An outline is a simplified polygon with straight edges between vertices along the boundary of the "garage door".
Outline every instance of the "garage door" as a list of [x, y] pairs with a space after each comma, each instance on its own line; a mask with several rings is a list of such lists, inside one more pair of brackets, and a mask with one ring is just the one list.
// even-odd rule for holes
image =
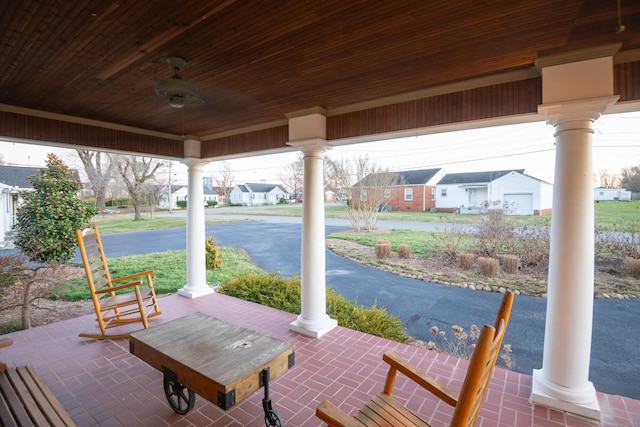
[[505, 194], [504, 197], [506, 203], [508, 207], [509, 213], [515, 215], [533, 215], [533, 194], [529, 193], [525, 193], [521, 194]]

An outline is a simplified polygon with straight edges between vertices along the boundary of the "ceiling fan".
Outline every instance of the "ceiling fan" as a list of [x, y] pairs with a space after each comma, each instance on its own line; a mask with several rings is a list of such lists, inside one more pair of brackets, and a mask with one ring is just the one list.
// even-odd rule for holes
[[198, 95], [197, 90], [194, 84], [182, 79], [179, 73], [186, 65], [186, 60], [179, 57], [168, 57], [167, 61], [174, 74], [169, 78], [156, 81], [155, 86], [155, 92], [159, 95], [169, 99], [169, 105], [173, 108], [182, 108], [187, 104], [197, 105], [202, 104], [202, 100]]

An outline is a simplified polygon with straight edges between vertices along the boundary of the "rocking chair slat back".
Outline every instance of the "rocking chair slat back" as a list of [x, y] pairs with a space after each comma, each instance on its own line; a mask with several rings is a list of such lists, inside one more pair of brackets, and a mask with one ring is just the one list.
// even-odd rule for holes
[[153, 286], [152, 277], [152, 270], [142, 272], [121, 278], [113, 279], [110, 274], [99, 231], [97, 227], [75, 231], [83, 263], [97, 318], [100, 333], [81, 333], [79, 336], [98, 339], [127, 337], [129, 333], [107, 334], [106, 330], [126, 323], [141, 322], [144, 328], [148, 327], [148, 319], [161, 314]]

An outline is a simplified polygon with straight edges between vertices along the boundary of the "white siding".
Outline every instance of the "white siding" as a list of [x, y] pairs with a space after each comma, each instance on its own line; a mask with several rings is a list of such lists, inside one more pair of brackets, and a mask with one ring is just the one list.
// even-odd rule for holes
[[624, 189], [602, 188], [595, 188], [594, 191], [594, 201], [630, 201], [631, 197], [631, 192]]
[[[436, 184], [436, 209], [458, 209], [460, 213], [477, 213], [484, 212], [487, 207], [503, 207], [505, 202], [517, 202], [517, 214], [525, 215], [531, 215], [535, 212], [541, 213], [550, 210], [552, 206], [553, 192], [552, 185], [529, 176], [513, 171], [488, 183], [484, 182], [471, 183], [441, 184]], [[441, 196], [444, 189], [446, 196]]]

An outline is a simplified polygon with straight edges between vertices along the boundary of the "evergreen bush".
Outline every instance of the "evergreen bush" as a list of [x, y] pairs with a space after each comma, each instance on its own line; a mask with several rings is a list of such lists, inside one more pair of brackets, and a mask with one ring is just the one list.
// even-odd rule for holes
[[24, 202], [17, 211], [15, 228], [16, 232], [15, 244], [18, 249], [32, 261], [38, 263], [67, 262], [74, 258], [75, 254], [76, 240], [75, 231], [87, 226], [90, 220], [97, 212], [96, 206], [83, 203], [79, 196], [82, 186], [65, 164], [55, 154], [49, 154], [47, 158], [46, 167], [37, 174], [29, 177], [33, 190], [20, 192]]
[[[236, 277], [222, 283], [217, 291], [223, 294], [254, 302], [294, 314], [300, 314], [301, 300], [300, 301], [301, 287], [300, 279], [295, 275], [288, 279], [282, 277], [275, 273], [269, 274], [257, 274], [254, 273]], [[404, 343], [408, 342], [409, 338], [405, 332], [402, 323], [398, 318], [387, 313], [385, 309], [377, 306], [365, 307], [351, 303], [332, 289], [327, 289], [327, 314], [338, 321], [338, 325], [369, 334]]]
[[206, 269], [216, 269], [221, 268], [222, 264], [222, 254], [218, 248], [215, 239], [211, 237], [207, 237], [205, 243], [205, 247], [206, 255], [205, 253], [206, 263]]

